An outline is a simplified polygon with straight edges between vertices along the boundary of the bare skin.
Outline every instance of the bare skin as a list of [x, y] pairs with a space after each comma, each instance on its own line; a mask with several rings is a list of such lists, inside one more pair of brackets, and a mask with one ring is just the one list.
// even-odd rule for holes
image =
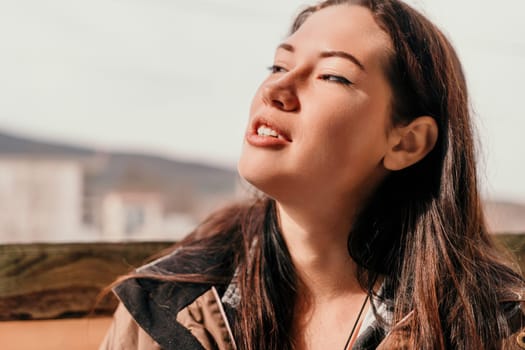
[[276, 51], [273, 69], [256, 94], [252, 104], [246, 140], [238, 167], [241, 175], [256, 187], [276, 200], [280, 227], [294, 264], [304, 288], [296, 303], [296, 316], [293, 332], [297, 350], [342, 349], [366, 296], [356, 279], [356, 265], [347, 253], [347, 240], [354, 218], [378, 184], [392, 171], [402, 169], [422, 159], [433, 147], [437, 138], [437, 127], [432, 118], [423, 116], [404, 126], [391, 126], [390, 109], [392, 91], [384, 74], [384, 64], [392, 46], [389, 37], [375, 22], [370, 12], [361, 6], [339, 5], [323, 9], [311, 15], [301, 27], [281, 44]]
[[302, 227], [297, 226], [298, 222], [288, 216], [284, 209], [280, 207], [280, 221], [285, 238], [291, 254], [293, 262], [296, 267], [304, 287], [304, 291], [296, 305], [296, 315], [294, 331], [297, 349], [342, 349], [356, 320], [360, 309], [366, 297], [366, 293], [360, 288], [355, 277], [355, 264], [346, 251], [345, 235], [335, 236], [326, 235], [324, 230], [319, 234], [315, 234]]

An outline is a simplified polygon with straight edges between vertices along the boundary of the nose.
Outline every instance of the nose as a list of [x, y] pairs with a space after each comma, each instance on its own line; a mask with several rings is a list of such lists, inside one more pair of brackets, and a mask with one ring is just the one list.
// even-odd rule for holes
[[275, 80], [266, 82], [262, 90], [262, 97], [264, 102], [280, 110], [290, 112], [297, 111], [300, 105], [295, 86], [290, 80], [283, 76], [282, 78]]

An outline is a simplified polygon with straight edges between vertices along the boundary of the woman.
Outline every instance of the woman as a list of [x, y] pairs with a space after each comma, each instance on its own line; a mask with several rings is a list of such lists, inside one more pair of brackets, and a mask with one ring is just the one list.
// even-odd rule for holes
[[278, 46], [270, 73], [254, 97], [239, 167], [240, 175], [265, 194], [253, 203], [230, 207], [214, 214], [166, 256], [117, 281], [115, 291], [121, 302], [102, 349], [383, 349], [525, 349], [521, 307], [524, 281], [494, 246], [484, 222], [476, 180], [473, 140], [465, 79], [456, 54], [444, 35], [422, 15], [398, 0], [327, 0], [298, 14], [288, 38]]

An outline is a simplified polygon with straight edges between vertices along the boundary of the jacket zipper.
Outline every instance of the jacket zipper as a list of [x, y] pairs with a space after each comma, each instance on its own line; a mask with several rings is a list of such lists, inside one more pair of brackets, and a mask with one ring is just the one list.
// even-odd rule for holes
[[213, 294], [219, 308], [221, 316], [224, 322], [229, 335], [230, 341], [234, 350], [238, 350], [236, 344], [230, 324], [225, 312], [221, 299], [217, 290], [213, 285], [211, 289]]

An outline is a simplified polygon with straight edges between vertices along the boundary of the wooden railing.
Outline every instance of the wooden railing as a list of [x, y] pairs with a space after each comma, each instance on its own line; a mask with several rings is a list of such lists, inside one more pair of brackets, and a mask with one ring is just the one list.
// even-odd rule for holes
[[[11, 320], [46, 319], [77, 317], [89, 314], [110, 314], [116, 305], [114, 299], [107, 298], [95, 306], [95, 300], [103, 288], [107, 286], [118, 276], [126, 273], [146, 262], [149, 257], [171, 246], [175, 242], [133, 242], [129, 243], [26, 244], [16, 244], [0, 245], [0, 321]], [[496, 236], [515, 256], [522, 270], [525, 271], [525, 234], [519, 235], [513, 234], [505, 235]]]
[[[126, 273], [146, 262], [148, 258], [171, 246], [175, 242], [141, 242], [135, 243], [39, 244], [18, 244], [0, 245], [0, 322], [0, 343], [0, 349], [18, 350], [41, 349], [96, 349], [111, 321], [110, 317], [117, 303], [114, 297], [107, 298], [97, 304], [95, 302], [100, 292], [118, 276]], [[497, 240], [505, 246], [515, 255], [517, 264], [525, 271], [525, 234], [497, 235]]]
[[115, 299], [106, 298], [95, 306], [95, 301], [100, 292], [118, 276], [126, 273], [145, 262], [149, 257], [170, 246], [174, 242], [142, 242], [138, 243], [40, 244], [18, 244], [0, 245], [0, 320], [54, 319], [59, 318], [77, 317], [89, 314], [111, 314], [116, 304]]

